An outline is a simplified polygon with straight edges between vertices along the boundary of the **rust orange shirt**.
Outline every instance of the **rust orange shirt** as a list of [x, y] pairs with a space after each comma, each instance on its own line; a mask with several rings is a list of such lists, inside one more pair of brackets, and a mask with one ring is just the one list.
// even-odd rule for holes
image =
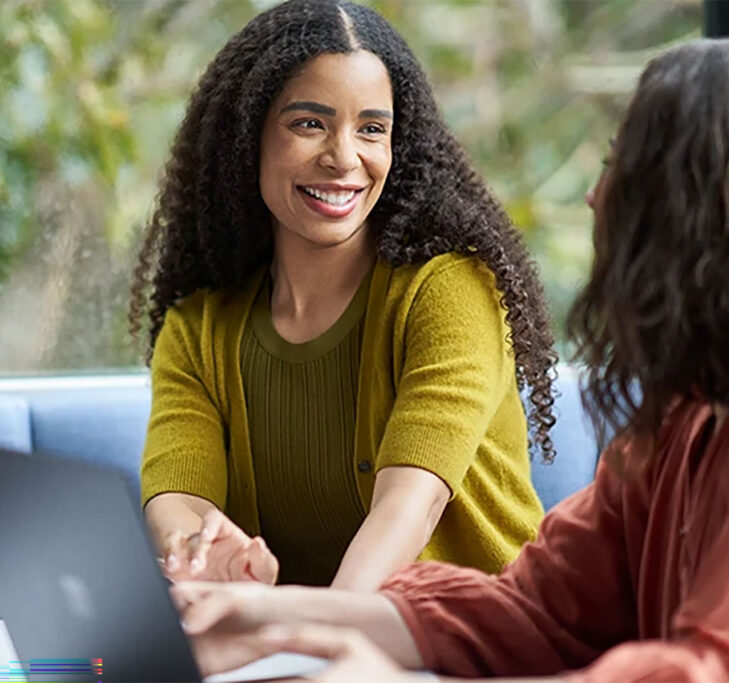
[[716, 683], [729, 680], [729, 419], [717, 431], [710, 404], [684, 401], [667, 418], [658, 443], [658, 453], [650, 462], [641, 457], [637, 441], [611, 447], [622, 449], [623, 472], [619, 476], [610, 461], [602, 460], [593, 484], [555, 507], [543, 522], [539, 535], [499, 577], [440, 563], [413, 564], [392, 577], [381, 591], [396, 604], [414, 637], [426, 667], [445, 674], [467, 676], [567, 674], [568, 680], [601, 683], [612, 681], [690, 681]]

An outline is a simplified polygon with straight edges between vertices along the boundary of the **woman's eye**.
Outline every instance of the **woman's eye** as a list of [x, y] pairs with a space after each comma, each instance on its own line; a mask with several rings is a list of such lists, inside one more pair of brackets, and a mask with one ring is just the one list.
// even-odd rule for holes
[[368, 135], [381, 135], [386, 132], [385, 128], [381, 125], [377, 124], [368, 124], [362, 128], [363, 132]]
[[291, 125], [294, 127], [303, 129], [308, 130], [323, 129], [323, 127], [319, 121], [315, 119], [304, 119], [296, 121]]

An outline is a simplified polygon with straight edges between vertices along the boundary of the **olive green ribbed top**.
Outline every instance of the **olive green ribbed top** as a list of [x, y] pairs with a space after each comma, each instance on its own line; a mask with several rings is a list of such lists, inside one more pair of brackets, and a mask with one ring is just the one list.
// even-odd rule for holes
[[370, 280], [368, 275], [336, 323], [321, 336], [302, 344], [293, 344], [283, 339], [272, 324], [270, 306], [271, 282], [268, 276], [255, 299], [241, 342], [241, 367], [249, 421], [251, 447], [262, 535], [281, 563], [281, 582], [329, 585], [349, 543], [364, 519], [365, 512], [358, 494], [353, 465], [355, 422], [362, 335]]

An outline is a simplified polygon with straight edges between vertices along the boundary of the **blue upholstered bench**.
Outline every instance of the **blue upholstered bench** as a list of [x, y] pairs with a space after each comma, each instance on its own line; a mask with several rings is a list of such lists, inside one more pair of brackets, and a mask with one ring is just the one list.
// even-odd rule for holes
[[[150, 393], [147, 375], [112, 376], [0, 379], [0, 446], [27, 453], [40, 451], [61, 457], [74, 457], [99, 465], [117, 468], [125, 474], [135, 494], [139, 493], [139, 466], [150, 405]], [[556, 461], [550, 465], [541, 464], [536, 457], [532, 466], [533, 483], [546, 509], [589, 483], [594, 477], [597, 454], [595, 443], [583, 420], [574, 369], [563, 365], [559, 371], [557, 410], [557, 424], [553, 432], [557, 453]]]

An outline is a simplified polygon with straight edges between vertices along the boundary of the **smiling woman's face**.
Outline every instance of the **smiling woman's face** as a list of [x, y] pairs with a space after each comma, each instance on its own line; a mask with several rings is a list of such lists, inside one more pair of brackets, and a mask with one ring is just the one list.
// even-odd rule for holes
[[381, 194], [391, 165], [391, 138], [393, 119], [393, 100], [390, 79], [384, 64], [371, 52], [359, 51], [348, 54], [325, 54], [311, 60], [289, 80], [269, 108], [262, 132], [260, 164], [260, 188], [263, 199], [272, 214], [274, 234], [280, 239], [284, 236], [307, 242], [313, 246], [330, 247], [347, 242], [364, 228], [368, 216]]

